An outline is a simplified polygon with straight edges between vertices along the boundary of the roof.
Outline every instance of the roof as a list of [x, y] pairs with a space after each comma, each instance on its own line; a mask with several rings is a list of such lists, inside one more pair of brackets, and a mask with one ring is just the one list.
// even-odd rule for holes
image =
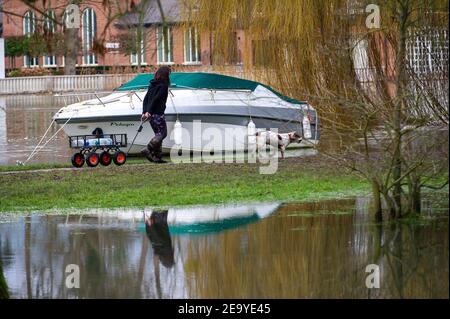
[[[235, 77], [212, 73], [194, 72], [191, 73], [187, 72], [174, 72], [170, 74], [171, 88], [208, 89], [212, 89], [219, 90], [223, 89], [232, 90], [248, 90], [253, 91], [260, 85], [269, 90], [285, 101], [296, 104], [306, 104], [306, 102], [299, 101], [285, 96], [268, 86], [255, 81], [242, 79]], [[124, 84], [115, 90], [122, 91], [145, 89], [148, 87], [150, 80], [154, 78], [154, 74], [139, 74], [132, 80]]]
[[[115, 24], [120, 26], [121, 25], [137, 25], [139, 22], [139, 13], [142, 7], [145, 11], [144, 20], [143, 22], [145, 26], [159, 24], [163, 23], [160, 10], [158, 4], [156, 0], [149, 0], [145, 2], [141, 1], [137, 6], [136, 12], [131, 12], [119, 18]], [[181, 22], [181, 16], [179, 4], [178, 0], [161, 0], [161, 5], [164, 16], [167, 23], [172, 23]]]

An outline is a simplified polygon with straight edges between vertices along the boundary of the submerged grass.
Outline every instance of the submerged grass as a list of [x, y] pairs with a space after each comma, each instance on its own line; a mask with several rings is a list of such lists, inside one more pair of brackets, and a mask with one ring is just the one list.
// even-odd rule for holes
[[[369, 186], [357, 176], [330, 166], [325, 160], [317, 157], [308, 158], [291, 158], [280, 161], [277, 173], [273, 175], [259, 175], [260, 164], [179, 164], [157, 165], [153, 164], [100, 167], [94, 169], [33, 171], [10, 174], [0, 174], [0, 212], [6, 212], [60, 209], [134, 207], [152, 206], [156, 207], [201, 204], [212, 204], [241, 201], [305, 201], [347, 197], [365, 193]], [[134, 164], [146, 163], [139, 159], [135, 159]]]

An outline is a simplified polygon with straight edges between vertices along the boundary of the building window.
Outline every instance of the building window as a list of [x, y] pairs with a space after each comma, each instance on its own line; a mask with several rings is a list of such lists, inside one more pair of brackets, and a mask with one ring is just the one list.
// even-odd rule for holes
[[[23, 34], [27, 36], [29, 36], [36, 32], [36, 17], [33, 11], [29, 11], [25, 13], [23, 20]], [[35, 67], [39, 66], [39, 62], [37, 57], [30, 57], [29, 55], [25, 55], [24, 58], [24, 66], [27, 67]]]
[[173, 52], [172, 48], [173, 40], [172, 31], [171, 27], [158, 27], [157, 32], [157, 59], [158, 64], [168, 64], [173, 63]]
[[29, 11], [25, 13], [23, 23], [23, 27], [24, 35], [29, 35], [33, 34], [36, 30], [36, 17], [33, 11]]
[[44, 56], [44, 64], [43, 62], [44, 67], [56, 67], [57, 65], [56, 60], [56, 56], [52, 55], [51, 56], [45, 55]]
[[[144, 36], [145, 38], [144, 32], [141, 37], [140, 53], [141, 55], [141, 65], [145, 65], [147, 64], [146, 62], [145, 45]], [[140, 52], [134, 52], [136, 53], [132, 53], [130, 57], [132, 66], [133, 65], [138, 65], [138, 53]], [[137, 32], [136, 30], [136, 34], [137, 36]], [[136, 48], [137, 50], [137, 46], [136, 44]]]
[[44, 27], [44, 32], [47, 34], [54, 34], [56, 29], [55, 28], [55, 24], [56, 16], [54, 11], [52, 10], [48, 10], [45, 12]]
[[[56, 16], [54, 11], [52, 10], [47, 10], [45, 15], [44, 24], [44, 33], [48, 34], [49, 35], [54, 34], [56, 29], [55, 26], [55, 22]], [[44, 67], [56, 67], [56, 56], [52, 55], [44, 55], [44, 59], [43, 62]]]
[[448, 105], [448, 71], [449, 49], [448, 28], [410, 28], [406, 43], [406, 54], [409, 80], [408, 87], [411, 92], [412, 99], [411, 103], [417, 105], [421, 105], [419, 109], [414, 108], [413, 115], [433, 114], [436, 111], [428, 106], [438, 103], [441, 106]]
[[441, 72], [446, 69], [445, 62], [448, 61], [448, 29], [435, 29], [431, 30], [425, 29], [424, 30], [418, 29], [416, 30], [409, 30], [408, 37], [406, 43], [407, 59], [410, 69], [413, 70], [416, 76], [424, 76], [438, 72]]
[[200, 42], [200, 38], [196, 28], [190, 28], [185, 31], [185, 39], [184, 43], [185, 49], [185, 63], [199, 63], [201, 60]]
[[82, 38], [83, 60], [83, 65], [97, 65], [97, 60], [96, 55], [91, 52], [93, 47], [97, 29], [97, 21], [95, 12], [92, 8], [88, 8], [84, 10], [82, 17]]

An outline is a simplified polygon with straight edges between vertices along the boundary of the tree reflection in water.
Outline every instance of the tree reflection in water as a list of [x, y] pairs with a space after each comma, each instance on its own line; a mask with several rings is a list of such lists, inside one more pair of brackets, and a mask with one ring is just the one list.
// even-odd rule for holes
[[8, 287], [3, 274], [3, 269], [1, 259], [0, 260], [0, 299], [9, 299], [9, 294]]
[[[448, 298], [448, 212], [438, 217], [387, 224], [372, 224], [367, 218], [368, 201], [364, 199], [282, 205], [275, 214], [260, 220], [212, 233], [169, 233], [168, 211], [153, 211], [144, 223], [141, 211], [127, 211], [65, 216], [52, 215], [44, 216], [17, 217], [10, 222], [0, 224], [0, 256], [3, 263], [3, 272], [12, 298], [264, 298]], [[368, 264], [379, 264], [381, 273], [381, 289], [367, 289], [365, 285], [366, 274], [365, 269]], [[80, 268], [80, 289], [65, 288], [65, 266], [76, 263]]]

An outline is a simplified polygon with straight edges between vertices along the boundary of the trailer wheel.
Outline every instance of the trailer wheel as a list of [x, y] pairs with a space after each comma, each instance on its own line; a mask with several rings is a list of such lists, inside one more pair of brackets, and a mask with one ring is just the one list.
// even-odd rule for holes
[[85, 158], [84, 158], [83, 154], [79, 153], [74, 153], [72, 156], [71, 161], [73, 166], [77, 168], [79, 168], [83, 166], [85, 162]]
[[90, 167], [96, 167], [99, 163], [99, 155], [97, 153], [93, 152], [89, 153], [88, 153], [86, 157], [86, 164]]
[[110, 165], [112, 161], [112, 157], [110, 153], [108, 151], [104, 151], [100, 154], [99, 158], [100, 164], [102, 164], [104, 166], [108, 166]]
[[115, 153], [113, 159], [114, 163], [119, 166], [125, 164], [127, 158], [125, 153], [121, 151], [119, 151]]

